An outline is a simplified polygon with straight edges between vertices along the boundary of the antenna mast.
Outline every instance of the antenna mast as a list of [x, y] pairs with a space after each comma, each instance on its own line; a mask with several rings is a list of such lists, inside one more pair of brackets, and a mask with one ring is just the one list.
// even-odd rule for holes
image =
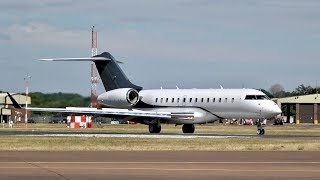
[[[97, 89], [98, 79], [96, 71], [94, 64], [94, 62], [91, 62], [91, 102], [90, 107], [92, 107], [96, 108], [98, 106], [97, 95]], [[97, 37], [97, 32], [95, 32], [94, 27], [93, 25], [91, 33], [92, 40], [91, 43], [91, 52], [92, 57], [97, 55], [98, 54]]]

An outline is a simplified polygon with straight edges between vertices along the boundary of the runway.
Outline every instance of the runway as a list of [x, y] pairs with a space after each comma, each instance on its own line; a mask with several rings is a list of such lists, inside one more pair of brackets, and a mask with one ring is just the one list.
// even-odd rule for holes
[[197, 152], [190, 151], [186, 152], [164, 152], [159, 152], [0, 152], [0, 175], [1, 179], [98, 179], [228, 179], [256, 179], [320, 179], [320, 154], [317, 152]]
[[112, 138], [116, 137], [125, 138], [165, 138], [170, 139], [174, 138], [181, 139], [202, 138], [210, 138], [214, 139], [229, 138], [258, 138], [259, 136], [231, 135], [209, 135], [189, 134], [140, 134], [134, 133], [126, 134], [128, 133], [119, 134], [111, 133], [99, 134], [89, 133], [73, 134], [67, 133], [69, 134], [61, 133], [58, 133], [54, 134], [37, 134], [17, 135], [20, 136], [35, 136], [60, 137], [87, 137], [108, 138]]
[[114, 138], [118, 137], [123, 138], [152, 138], [187, 139], [198, 138], [221, 139], [229, 138], [246, 139], [255, 139], [259, 138], [270, 139], [295, 139], [316, 140], [320, 140], [320, 136], [302, 135], [259, 135], [253, 134], [245, 135], [241, 134], [237, 135], [237, 134], [232, 135], [218, 134], [174, 134], [162, 133], [158, 134], [142, 133], [97, 133], [79, 132], [75, 133], [76, 132], [38, 132], [34, 131], [34, 132], [30, 131], [22, 132], [24, 131], [13, 132], [15, 131], [7, 132], [1, 132], [0, 130], [0, 135], [7, 136], [5, 135], [26, 136], [31, 136], [62, 137], [86, 137], [109, 138]]

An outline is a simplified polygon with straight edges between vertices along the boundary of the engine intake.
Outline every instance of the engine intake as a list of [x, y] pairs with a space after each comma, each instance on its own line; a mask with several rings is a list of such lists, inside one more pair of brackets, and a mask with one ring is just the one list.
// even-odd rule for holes
[[139, 94], [137, 90], [130, 88], [119, 88], [121, 89], [117, 89], [109, 91], [108, 91], [98, 96], [98, 99], [99, 103], [105, 106], [109, 107], [113, 107], [122, 108], [131, 107], [135, 105], [139, 102]]

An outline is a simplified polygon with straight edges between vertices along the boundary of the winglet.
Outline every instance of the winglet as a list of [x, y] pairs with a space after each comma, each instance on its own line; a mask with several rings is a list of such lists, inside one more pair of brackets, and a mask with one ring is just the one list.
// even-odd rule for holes
[[21, 109], [21, 107], [16, 101], [9, 93], [8, 91], [7, 93], [8, 95], [13, 104], [14, 108]]

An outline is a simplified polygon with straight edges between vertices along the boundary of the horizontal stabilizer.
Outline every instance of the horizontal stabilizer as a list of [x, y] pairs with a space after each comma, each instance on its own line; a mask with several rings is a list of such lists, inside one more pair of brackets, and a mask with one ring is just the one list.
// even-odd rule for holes
[[111, 59], [104, 57], [89, 57], [85, 58], [56, 58], [42, 59], [38, 59], [41, 61], [111, 61]]
[[135, 89], [139, 91], [143, 88], [142, 87], [132, 84], [121, 69], [119, 65], [117, 64], [123, 64], [123, 62], [115, 60], [115, 59], [111, 54], [107, 52], [104, 52], [96, 56], [84, 58], [56, 58], [40, 59], [38, 60], [45, 61], [56, 61], [60, 62], [65, 61], [74, 62], [74, 61], [78, 62], [82, 62], [89, 61], [94, 62], [95, 65], [102, 81], [106, 91], [107, 91], [120, 88], [131, 88]]

